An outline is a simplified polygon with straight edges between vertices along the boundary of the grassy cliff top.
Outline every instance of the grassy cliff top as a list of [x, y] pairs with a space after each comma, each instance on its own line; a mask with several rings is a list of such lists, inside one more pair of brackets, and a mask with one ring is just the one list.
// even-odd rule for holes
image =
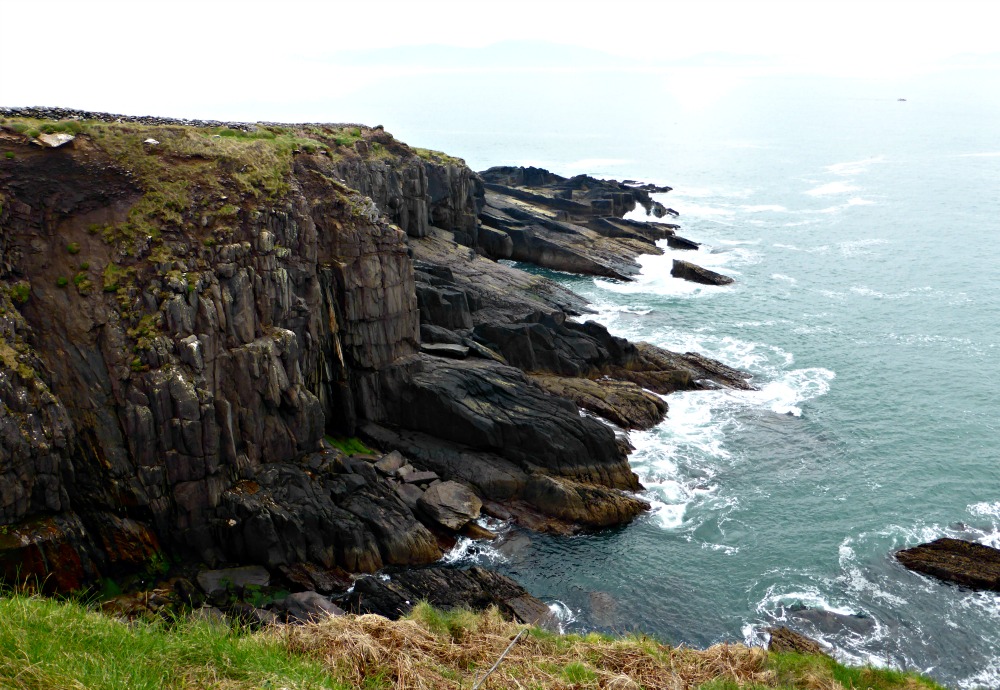
[[407, 619], [394, 622], [375, 615], [338, 617], [317, 625], [276, 627], [252, 634], [220, 623], [193, 619], [174, 622], [123, 622], [91, 611], [80, 604], [16, 594], [0, 599], [0, 686], [29, 689], [76, 688], [102, 689], [187, 688], [333, 688], [471, 688], [498, 659], [519, 632], [521, 636], [482, 688], [692, 688], [722, 690], [773, 688], [823, 690], [866, 688], [877, 690], [936, 688], [941, 687], [917, 675], [877, 669], [845, 667], [824, 656], [770, 653], [740, 645], [717, 645], [705, 651], [669, 647], [644, 636], [561, 635], [504, 621], [494, 610], [479, 615], [465, 611], [441, 612], [421, 603]]

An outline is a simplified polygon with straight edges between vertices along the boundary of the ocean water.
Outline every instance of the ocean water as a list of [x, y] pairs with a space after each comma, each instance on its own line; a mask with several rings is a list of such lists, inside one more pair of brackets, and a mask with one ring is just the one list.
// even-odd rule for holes
[[[1000, 546], [1000, 92], [993, 78], [969, 74], [870, 82], [792, 79], [761, 80], [691, 107], [659, 94], [649, 80], [621, 81], [600, 97], [580, 83], [578, 110], [556, 102], [542, 83], [487, 106], [477, 99], [508, 92], [501, 76], [487, 89], [469, 82], [462, 105], [419, 101], [423, 107], [382, 120], [402, 139], [463, 156], [477, 169], [499, 164], [537, 164], [558, 172], [641, 179], [675, 187], [660, 200], [680, 212], [681, 234], [702, 243], [701, 250], [644, 257], [642, 274], [632, 283], [555, 275], [591, 301], [598, 319], [616, 334], [678, 350], [700, 352], [752, 373], [758, 392], [690, 392], [667, 397], [669, 418], [653, 430], [630, 433], [633, 463], [654, 510], [623, 529], [569, 538], [530, 534], [505, 525], [501, 547], [462, 544], [450, 561], [487, 563], [509, 574], [558, 609], [568, 630], [643, 630], [675, 643], [703, 646], [726, 639], [761, 644], [766, 626], [783, 623], [832, 645], [840, 659], [924, 671], [953, 688], [1000, 687], [1000, 595], [962, 590], [904, 570], [891, 555], [898, 549], [948, 534]], [[670, 277], [671, 259], [680, 256], [737, 278], [730, 288], [697, 286]]]

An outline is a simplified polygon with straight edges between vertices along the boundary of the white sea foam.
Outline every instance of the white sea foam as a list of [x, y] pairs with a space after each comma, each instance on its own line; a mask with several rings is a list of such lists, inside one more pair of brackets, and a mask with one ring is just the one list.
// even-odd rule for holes
[[854, 161], [850, 161], [837, 163], [826, 166], [825, 169], [832, 174], [843, 176], [849, 176], [858, 175], [866, 172], [874, 164], [885, 162], [884, 156], [878, 156]]
[[772, 279], [776, 280], [783, 281], [794, 284], [798, 281], [792, 277], [777, 273], [771, 275]]
[[872, 297], [877, 299], [896, 300], [904, 299], [932, 291], [934, 289], [930, 287], [911, 288], [902, 292], [886, 293], [875, 290], [866, 286], [853, 286], [849, 290], [855, 294], [867, 297]]
[[846, 182], [836, 181], [820, 185], [804, 192], [806, 194], [810, 196], [828, 196], [848, 193], [859, 190], [859, 187]]
[[576, 613], [566, 604], [558, 599], [548, 604], [549, 609], [556, 621], [558, 630], [560, 634], [564, 634], [566, 626], [571, 624], [576, 621]]
[[820, 245], [813, 247], [802, 248], [795, 245], [780, 243], [774, 243], [772, 246], [776, 248], [787, 249], [792, 251], [810, 253], [827, 253], [830, 249], [830, 245]]
[[861, 240], [847, 241], [838, 243], [837, 247], [843, 256], [849, 257], [872, 254], [869, 248], [887, 244], [886, 240], [878, 238], [871, 238]]
[[780, 205], [772, 205], [765, 204], [761, 205], [744, 205], [740, 207], [741, 210], [749, 213], [770, 212], [788, 212], [788, 209]]

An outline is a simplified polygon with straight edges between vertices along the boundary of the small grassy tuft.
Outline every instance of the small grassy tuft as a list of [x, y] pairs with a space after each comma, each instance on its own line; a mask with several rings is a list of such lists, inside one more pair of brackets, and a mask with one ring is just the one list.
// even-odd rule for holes
[[361, 440], [356, 437], [335, 437], [327, 435], [325, 438], [330, 445], [349, 455], [359, 454], [366, 455], [376, 452], [366, 446]]

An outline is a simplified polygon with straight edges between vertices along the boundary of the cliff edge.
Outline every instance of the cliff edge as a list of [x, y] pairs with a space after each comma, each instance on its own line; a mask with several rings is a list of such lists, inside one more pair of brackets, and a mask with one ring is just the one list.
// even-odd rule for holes
[[[209, 565], [257, 564], [311, 590], [325, 573], [356, 573], [433, 562], [481, 510], [540, 529], [567, 531], [622, 525], [646, 508], [627, 462], [627, 441], [581, 407], [622, 427], [648, 427], [662, 419], [667, 407], [655, 393], [710, 385], [749, 386], [741, 374], [714, 362], [616, 338], [596, 323], [574, 320], [587, 309], [579, 297], [540, 276], [524, 273], [497, 258], [531, 259], [544, 230], [584, 227], [593, 249], [572, 251], [624, 279], [629, 258], [612, 260], [612, 242], [655, 251], [654, 239], [672, 228], [656, 227], [641, 238], [620, 216], [643, 198], [619, 185], [601, 192], [602, 181], [575, 181], [589, 201], [519, 189], [512, 177], [486, 183], [458, 158], [406, 146], [378, 126], [235, 124], [126, 117], [52, 109], [0, 109], [0, 567], [7, 582], [38, 578], [48, 590], [68, 591], [145, 568], [163, 555]], [[380, 452], [349, 454], [330, 441], [358, 435]], [[573, 249], [564, 242], [547, 255], [566, 258]], [[568, 200], [573, 214], [556, 215]]]

